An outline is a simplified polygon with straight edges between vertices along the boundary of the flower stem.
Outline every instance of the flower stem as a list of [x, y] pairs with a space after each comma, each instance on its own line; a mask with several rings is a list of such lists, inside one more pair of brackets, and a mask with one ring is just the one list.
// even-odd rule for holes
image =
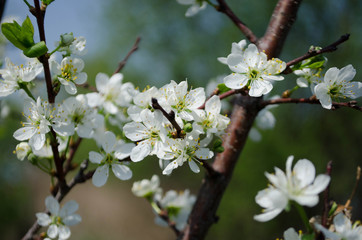
[[49, 56], [50, 56], [60, 49], [61, 47], [59, 44], [58, 47], [54, 49], [50, 54], [49, 52]]
[[309, 223], [309, 220], [305, 211], [303, 207], [297, 203], [295, 202], [293, 202], [293, 204], [297, 210], [306, 228], [308, 232], [308, 233], [312, 233], [313, 231], [313, 230]]
[[17, 84], [19, 85], [19, 87], [25, 91], [29, 97], [33, 99], [35, 101], [36, 101], [35, 97], [34, 97], [28, 88], [26, 84], [27, 83], [22, 82]]
[[162, 211], [159, 207], [155, 201], [151, 200], [150, 199], [150, 203], [155, 212], [159, 215], [161, 212]]
[[29, 7], [29, 9], [33, 8], [34, 7], [30, 5], [27, 0], [23, 0], [25, 4]]

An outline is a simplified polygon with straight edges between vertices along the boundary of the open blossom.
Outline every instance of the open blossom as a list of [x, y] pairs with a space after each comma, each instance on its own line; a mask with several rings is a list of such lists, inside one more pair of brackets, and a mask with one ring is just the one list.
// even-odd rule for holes
[[315, 224], [315, 227], [322, 232], [326, 239], [331, 240], [362, 240], [362, 226], [357, 224], [353, 224], [353, 227], [351, 221], [341, 212], [336, 215], [333, 219], [334, 230], [329, 230], [319, 224]]
[[324, 77], [323, 81], [315, 86], [314, 91], [321, 104], [323, 108], [331, 109], [332, 105], [332, 98], [348, 98], [355, 99], [362, 96], [362, 82], [349, 82], [355, 77], [356, 71], [351, 64], [346, 66], [345, 68], [339, 69], [335, 67], [328, 69]]
[[132, 83], [122, 83], [123, 79], [123, 75], [120, 73], [113, 74], [110, 79], [106, 74], [102, 73], [98, 73], [96, 77], [96, 87], [99, 93], [91, 93], [87, 94], [88, 102], [91, 107], [97, 107], [102, 106], [108, 113], [115, 114], [119, 112], [119, 107], [126, 107], [130, 106], [130, 102], [131, 102], [135, 93], [134, 87]]
[[92, 163], [99, 164], [92, 178], [92, 181], [95, 186], [100, 187], [104, 185], [107, 181], [109, 174], [109, 170], [111, 167], [115, 176], [121, 180], [129, 180], [132, 176], [132, 172], [129, 167], [125, 165], [119, 161], [128, 157], [129, 156], [134, 145], [133, 143], [128, 144], [121, 141], [117, 141], [114, 133], [108, 131], [104, 134], [104, 138], [102, 142], [102, 147], [105, 153], [100, 153], [93, 151], [89, 152], [89, 159]]
[[132, 190], [133, 194], [134, 194], [139, 197], [144, 197], [146, 198], [151, 197], [156, 193], [160, 193], [158, 192], [162, 191], [160, 187], [160, 181], [158, 176], [157, 175], [153, 175], [151, 179], [151, 180], [146, 179], [136, 182], [133, 183]]
[[[175, 190], [169, 190], [165, 195], [159, 202], [162, 209], [165, 209], [168, 213], [169, 217], [171, 221], [175, 222], [177, 230], [182, 230], [185, 226], [189, 215], [196, 200], [195, 196], [190, 194], [189, 190], [185, 190], [184, 192], [177, 193]], [[157, 217], [155, 221], [158, 224], [162, 226], [169, 226], [164, 220], [159, 217]]]
[[207, 148], [200, 147], [198, 143], [198, 139], [191, 139], [186, 138], [182, 139], [168, 139], [162, 152], [157, 156], [161, 159], [166, 160], [172, 160], [166, 167], [163, 171], [163, 174], [167, 175], [171, 174], [173, 170], [179, 166], [182, 166], [184, 162], [188, 162], [189, 166], [192, 171], [196, 173], [200, 172], [200, 170], [196, 163], [201, 161], [199, 160], [204, 160], [209, 159], [213, 157], [214, 153]]
[[194, 120], [193, 127], [194, 131], [200, 134], [206, 133], [208, 136], [212, 134], [223, 133], [230, 121], [228, 117], [220, 114], [221, 108], [221, 102], [219, 97], [215, 95], [208, 100], [205, 105], [205, 111], [198, 111], [194, 116], [195, 122]]
[[0, 73], [3, 79], [4, 80], [0, 80], [0, 97], [8, 96], [20, 88], [19, 84], [23, 82], [29, 82], [36, 78], [35, 77], [41, 73], [43, 69], [42, 64], [38, 60], [34, 60], [31, 62], [29, 62], [27, 66], [22, 65], [18, 66], [14, 65], [9, 58], [5, 58], [6, 65], [6, 69], [0, 69]]
[[79, 207], [78, 203], [73, 200], [69, 201], [61, 208], [57, 200], [52, 196], [48, 196], [45, 200], [46, 209], [50, 212], [50, 216], [46, 213], [37, 213], [36, 215], [38, 224], [44, 227], [49, 226], [47, 232], [47, 236], [52, 239], [58, 236], [60, 240], [61, 239], [68, 239], [71, 234], [69, 227], [78, 224], [83, 219], [77, 214], [75, 214]]
[[80, 137], [85, 138], [90, 138], [94, 133], [94, 129], [98, 128], [104, 124], [104, 118], [102, 115], [98, 114], [96, 110], [88, 106], [87, 96], [81, 94], [74, 97], [70, 97], [65, 100], [62, 105], [62, 111], [61, 113], [66, 123], [70, 125], [74, 133], [74, 129]]
[[186, 17], [191, 17], [195, 15], [200, 11], [206, 8], [207, 4], [206, 1], [202, 0], [177, 0], [178, 3], [184, 5], [191, 5], [188, 9], [185, 14]]
[[249, 44], [249, 45], [245, 50], [243, 54], [239, 54], [231, 53], [227, 58], [227, 63], [229, 67], [233, 72], [233, 73], [224, 78], [225, 85], [232, 89], [240, 89], [244, 87], [244, 86], [248, 86], [249, 90], [249, 95], [255, 97], [259, 97], [268, 93], [273, 89], [272, 81], [279, 81], [284, 79], [284, 77], [279, 75], [286, 67], [286, 63], [278, 59], [274, 59], [268, 60], [266, 54], [258, 51], [257, 47], [253, 44]]
[[136, 147], [133, 148], [130, 156], [132, 161], [137, 162], [143, 160], [146, 156], [151, 155], [157, 155], [161, 151], [162, 145], [166, 138], [166, 130], [162, 124], [163, 120], [163, 114], [158, 110], [152, 112], [147, 109], [140, 113], [141, 122], [133, 122], [125, 124], [123, 128], [124, 133], [126, 137], [133, 141], [138, 142]]
[[62, 44], [62, 47], [57, 51], [61, 52], [65, 52], [68, 55], [73, 55], [82, 56], [86, 54], [87, 50], [85, 47], [86, 43], [86, 39], [83, 37], [82, 36], [78, 37], [73, 37], [73, 33], [67, 33], [69, 34], [65, 34], [61, 35], [61, 40], [60, 42], [56, 42], [56, 46], [59, 46], [57, 45]]
[[304, 69], [296, 70], [293, 73], [298, 76], [297, 80], [296, 81], [298, 86], [302, 88], [305, 88], [309, 86], [311, 87], [312, 93], [314, 93], [314, 88], [316, 84], [320, 83], [323, 79], [321, 75], [321, 69], [316, 69], [306, 68], [302, 68]]
[[84, 69], [84, 64], [83, 60], [79, 58], [65, 57], [62, 61], [60, 65], [55, 61], [51, 61], [50, 64], [53, 74], [56, 75], [61, 84], [65, 86], [65, 89], [68, 93], [73, 95], [77, 93], [77, 89], [75, 85], [76, 84], [83, 84], [86, 82], [87, 78], [87, 74], [83, 72], [80, 72]]
[[128, 115], [133, 119], [131, 120], [138, 122], [142, 121], [140, 117], [140, 114], [144, 109], [148, 109], [152, 108], [152, 98], [154, 98], [159, 99], [160, 95], [159, 91], [156, 87], [152, 87], [142, 92], [136, 94], [133, 99], [134, 105], [130, 106], [127, 110]]
[[297, 202], [298, 204], [310, 207], [314, 206], [319, 202], [318, 194], [324, 190], [328, 186], [330, 179], [329, 175], [321, 174], [315, 177], [315, 169], [313, 163], [306, 159], [298, 160], [293, 169], [291, 169], [292, 163], [294, 157], [290, 156], [287, 160], [286, 167], [286, 174], [278, 168], [275, 168], [275, 174], [264, 173], [271, 184], [268, 188], [258, 192], [258, 193], [255, 199], [260, 206], [265, 208], [262, 214], [256, 215], [255, 214], [254, 219], [261, 222], [268, 221], [276, 216], [287, 207], [289, 200]]
[[[247, 43], [245, 39], [244, 39], [237, 43], [235, 42], [232, 43], [231, 53], [234, 54], [243, 54]], [[219, 62], [223, 63], [223, 64], [227, 65], [227, 58], [223, 57], [218, 57], [220, 58], [217, 58]]]
[[21, 124], [24, 126], [13, 133], [14, 138], [20, 141], [29, 140], [29, 145], [36, 150], [40, 150], [43, 146], [46, 139], [45, 134], [49, 132], [51, 127], [58, 133], [61, 135], [66, 135], [70, 133], [70, 130], [68, 126], [63, 124], [62, 119], [58, 114], [58, 108], [53, 106], [46, 101], [42, 101], [39, 96], [36, 103], [31, 99], [26, 103], [23, 114], [28, 121]]
[[185, 120], [190, 121], [194, 119], [193, 115], [203, 110], [197, 109], [204, 104], [206, 98], [205, 96], [205, 92], [203, 88], [198, 88], [188, 91], [188, 85], [187, 81], [183, 81], [178, 84], [175, 81], [171, 80], [171, 82], [163, 87], [159, 90], [161, 94], [161, 98], [159, 102], [161, 106], [168, 110], [169, 106], [174, 111], [176, 115]]

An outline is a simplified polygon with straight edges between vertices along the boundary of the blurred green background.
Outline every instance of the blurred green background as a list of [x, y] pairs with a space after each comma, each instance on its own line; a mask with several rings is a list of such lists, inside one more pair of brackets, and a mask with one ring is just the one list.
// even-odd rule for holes
[[[193, 18], [183, 17], [187, 7], [170, 0], [76, 1], [54, 1], [48, 9], [47, 38], [55, 41], [62, 32], [73, 31], [75, 36], [86, 35], [90, 52], [84, 58], [90, 84], [94, 84], [95, 75], [99, 72], [111, 74], [132, 46], [137, 36], [142, 38], [139, 50], [131, 57], [123, 71], [126, 81], [132, 82], [142, 89], [148, 85], [162, 86], [172, 79], [178, 82], [187, 79], [193, 87], [205, 86], [210, 79], [229, 73], [227, 66], [220, 64], [215, 58], [230, 54], [231, 43], [245, 38], [227, 17], [217, 12], [209, 6]], [[260, 213], [261, 208], [256, 204], [254, 198], [258, 191], [266, 187], [265, 171], [273, 172], [274, 165], [285, 170], [285, 161], [289, 155], [295, 155], [296, 159], [307, 158], [315, 164], [318, 173], [324, 173], [327, 161], [333, 161], [331, 198], [342, 204], [348, 199], [354, 185], [356, 168], [362, 164], [362, 134], [361, 113], [351, 109], [340, 109], [336, 111], [328, 111], [317, 105], [280, 105], [273, 112], [277, 120], [275, 129], [262, 131], [262, 141], [256, 142], [248, 141], [237, 165], [232, 179], [218, 210], [219, 222], [210, 229], [207, 239], [274, 239], [282, 236], [283, 231], [292, 226], [298, 230], [304, 228], [295, 211], [283, 213], [271, 222], [261, 223], [253, 221], [253, 215]], [[77, 186], [65, 200], [74, 199], [80, 203], [80, 210], [83, 220], [81, 224], [72, 228], [72, 239], [174, 239], [172, 230], [154, 225], [152, 211], [145, 200], [134, 197], [130, 191], [133, 182], [156, 174], [161, 175], [157, 159], [147, 159], [131, 166], [135, 176], [130, 181], [122, 182], [111, 177], [107, 185], [99, 189], [93, 186], [90, 182]], [[343, 67], [350, 63], [358, 70], [354, 80], [361, 81], [362, 64], [360, 57], [362, 50], [361, 39], [362, 1], [323, 0], [319, 1], [306, 0], [301, 5], [297, 20], [290, 33], [280, 57], [286, 62], [305, 53], [310, 45], [325, 46], [335, 41], [343, 34], [350, 33], [351, 39], [340, 46], [338, 51], [328, 54], [328, 67]], [[34, 213], [44, 210], [44, 199], [49, 193], [49, 177], [26, 161], [20, 162], [12, 152], [17, 143], [12, 134], [21, 124], [16, 102], [11, 101], [12, 110], [8, 118], [0, 120], [0, 231], [3, 239], [19, 239], [35, 219]], [[228, 0], [230, 7], [259, 37], [263, 35], [276, 0]], [[194, 174], [186, 166], [178, 169], [169, 177], [161, 176], [161, 186], [166, 190], [171, 189], [182, 190], [188, 188], [196, 195], [204, 173]], [[352, 202], [354, 219], [362, 219], [362, 192], [360, 186]], [[281, 94], [283, 90], [294, 87], [296, 78], [290, 74], [285, 81], [276, 83], [271, 95]], [[91, 145], [84, 141], [75, 159], [79, 162], [87, 156]], [[21, 1], [8, 1], [8, 5], [23, 9], [26, 15], [26, 5]], [[321, 205], [308, 210], [309, 216], [321, 213]], [[310, 90], [298, 90], [295, 96], [310, 96]], [[10, 47], [7, 52], [21, 54]]]

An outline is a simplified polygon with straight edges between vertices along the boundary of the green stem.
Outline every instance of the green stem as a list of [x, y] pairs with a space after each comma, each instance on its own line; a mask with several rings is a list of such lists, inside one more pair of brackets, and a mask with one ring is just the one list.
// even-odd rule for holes
[[308, 232], [308, 233], [312, 233], [313, 231], [313, 230], [309, 223], [309, 220], [305, 211], [303, 207], [297, 203], [295, 202], [293, 202], [293, 204], [296, 208], [306, 228]]
[[23, 0], [25, 4], [29, 7], [29, 9], [33, 8], [34, 7], [30, 5], [27, 0]]
[[58, 47], [54, 49], [50, 54], [49, 52], [49, 56], [50, 56], [60, 49], [61, 47], [59, 44]]
[[35, 97], [34, 97], [28, 88], [26, 84], [26, 83], [23, 82], [19, 82], [18, 84], [21, 90], [22, 88], [27, 94], [27, 95], [35, 101], [36, 101]]
[[205, 2], [206, 2], [210, 5], [216, 9], [218, 8], [218, 6], [214, 4], [209, 0], [205, 0]]
[[290, 95], [289, 93], [290, 96], [292, 93], [300, 88], [297, 84], [295, 87], [289, 90]]
[[157, 204], [157, 203], [152, 200], [151, 199], [150, 203], [152, 207], [157, 214], [160, 214], [162, 210], [161, 210]]

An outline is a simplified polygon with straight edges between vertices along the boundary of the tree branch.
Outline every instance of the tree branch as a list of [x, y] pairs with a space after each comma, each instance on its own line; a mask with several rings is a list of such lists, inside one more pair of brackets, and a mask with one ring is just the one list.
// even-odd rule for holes
[[284, 44], [284, 42], [288, 34], [291, 27], [295, 21], [298, 9], [300, 4], [302, 0], [279, 0], [275, 8], [269, 23], [268, 27], [264, 36], [260, 40], [258, 46], [260, 50], [264, 50], [268, 57], [268, 58], [277, 57], [280, 53]]
[[285, 70], [281, 73], [287, 74], [292, 72], [291, 68], [289, 67], [304, 60], [324, 53], [336, 51], [337, 50], [337, 46], [346, 41], [349, 39], [350, 34], [346, 34], [344, 35], [343, 35], [335, 42], [319, 50], [314, 49], [310, 50], [305, 54], [304, 55], [297, 58], [288, 62], [286, 65], [287, 66]]
[[[324, 192], [323, 200], [323, 204], [322, 221], [321, 219], [322, 226], [327, 227], [328, 214], [330, 209], [329, 200], [329, 198], [330, 182]], [[332, 161], [329, 161], [327, 165], [326, 174], [329, 176], [331, 176], [332, 168]]]
[[226, 0], [218, 0], [216, 1], [220, 4], [215, 8], [220, 12], [221, 12], [227, 15], [239, 29], [245, 36], [250, 42], [256, 44], [258, 40], [258, 39], [255, 35], [246, 25], [246, 24], [241, 21], [234, 13], [229, 7], [225, 1]]
[[120, 62], [118, 67], [113, 74], [119, 73], [123, 68], [127, 62], [129, 58], [138, 48], [139, 43], [141, 39], [142, 38], [138, 37], [137, 38], [133, 46], [124, 59]]
[[[275, 104], [295, 103], [297, 104], [300, 103], [312, 104], [316, 104], [320, 105], [320, 104], [319, 100], [315, 98], [315, 96], [310, 97], [312, 98], [281, 98], [266, 100], [261, 103], [261, 106], [264, 107], [268, 105]], [[358, 106], [356, 101], [351, 101], [347, 102], [332, 102], [332, 109], [337, 109], [341, 107], [346, 107], [354, 109], [360, 111], [362, 111], [362, 107]]]

